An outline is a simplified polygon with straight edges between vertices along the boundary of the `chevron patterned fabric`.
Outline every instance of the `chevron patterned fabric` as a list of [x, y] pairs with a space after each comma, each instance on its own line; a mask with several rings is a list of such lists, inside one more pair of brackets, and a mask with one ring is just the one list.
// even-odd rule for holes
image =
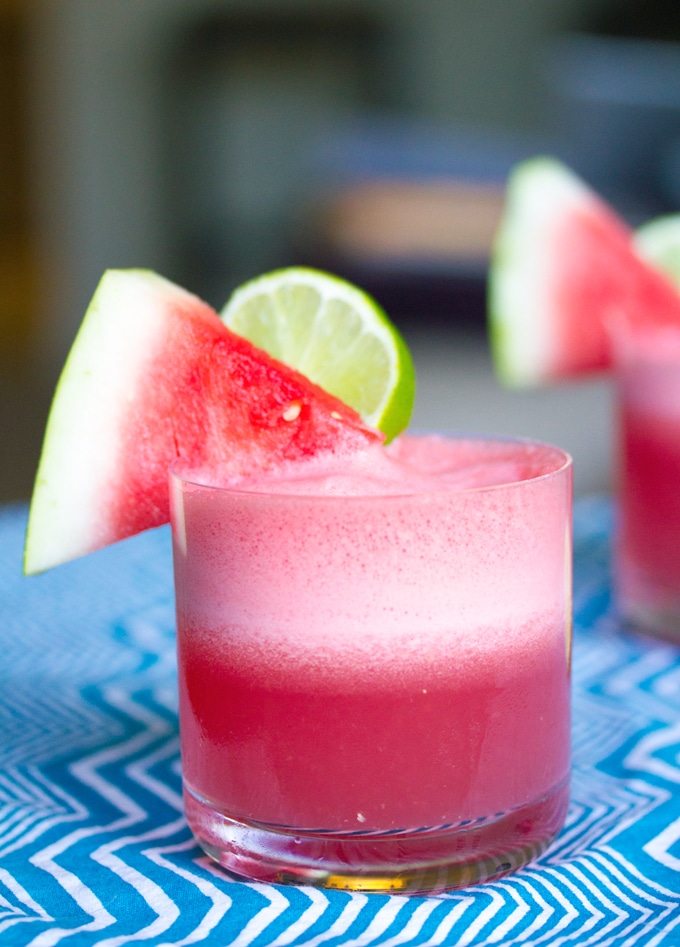
[[555, 844], [537, 862], [501, 881], [431, 898], [356, 894], [235, 882], [214, 867], [193, 843], [182, 814], [177, 719], [170, 542], [167, 529], [151, 532], [34, 578], [21, 577], [21, 551], [26, 512], [22, 506], [0, 510], [0, 946], [38, 947], [130, 944], [277, 947], [436, 945], [609, 945], [680, 945], [680, 649], [622, 632], [611, 609], [609, 573], [610, 504], [601, 498], [578, 501], [575, 512], [574, 760], [572, 800], [567, 823]]

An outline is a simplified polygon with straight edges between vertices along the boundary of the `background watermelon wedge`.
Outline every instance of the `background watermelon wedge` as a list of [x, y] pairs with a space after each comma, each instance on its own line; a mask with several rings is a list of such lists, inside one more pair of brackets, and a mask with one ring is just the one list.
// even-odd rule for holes
[[50, 412], [29, 515], [24, 564], [26, 574], [39, 572], [169, 520], [168, 467], [179, 458], [188, 468], [219, 467], [223, 474], [238, 475], [326, 451], [353, 450], [382, 439], [382, 435], [365, 425], [352, 409], [226, 328], [212, 308], [193, 295], [152, 272], [143, 270], [110, 270], [105, 273], [93, 297], [61, 375]]
[[680, 296], [667, 277], [639, 255], [631, 228], [599, 197], [558, 160], [540, 156], [517, 165], [509, 179], [504, 212], [493, 249], [489, 277], [489, 329], [492, 353], [499, 380], [511, 386], [529, 386], [570, 379], [609, 369], [612, 361], [612, 337], [618, 333], [643, 333], [668, 326], [680, 326]]

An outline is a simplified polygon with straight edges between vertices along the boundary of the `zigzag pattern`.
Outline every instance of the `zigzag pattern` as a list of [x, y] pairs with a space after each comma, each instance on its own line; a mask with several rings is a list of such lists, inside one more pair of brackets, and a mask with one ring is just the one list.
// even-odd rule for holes
[[35, 947], [130, 944], [301, 947], [433, 945], [574, 946], [680, 945], [680, 651], [621, 632], [609, 599], [609, 505], [597, 499], [576, 506], [574, 697], [574, 769], [571, 806], [564, 830], [549, 851], [522, 871], [501, 881], [432, 898], [356, 894], [235, 882], [203, 856], [190, 837], [182, 813], [177, 720], [170, 550], [166, 530], [148, 534], [27, 581], [18, 574], [26, 511], [19, 507], [0, 511], [0, 630], [3, 658], [0, 668], [0, 946]]

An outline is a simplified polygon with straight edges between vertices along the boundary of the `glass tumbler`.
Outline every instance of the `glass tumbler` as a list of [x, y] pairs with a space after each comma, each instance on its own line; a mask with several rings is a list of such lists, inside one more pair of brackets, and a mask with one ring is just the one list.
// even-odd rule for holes
[[619, 609], [624, 619], [636, 627], [663, 637], [680, 640], [680, 337], [672, 333], [667, 339], [656, 338], [652, 344], [627, 345], [619, 354], [616, 370], [618, 416], [618, 523], [615, 556], [615, 580]]
[[[545, 848], [562, 826], [568, 801], [570, 761], [571, 541], [571, 460], [558, 448], [519, 440], [443, 440], [444, 453], [462, 443], [480, 470], [491, 464], [503, 469], [508, 482], [392, 495], [314, 495], [213, 486], [207, 472], [170, 474], [176, 591], [182, 764], [187, 819], [203, 850], [233, 874], [252, 880], [382, 892], [436, 892], [498, 877], [528, 862]], [[409, 450], [418, 455], [418, 438], [409, 438]]]

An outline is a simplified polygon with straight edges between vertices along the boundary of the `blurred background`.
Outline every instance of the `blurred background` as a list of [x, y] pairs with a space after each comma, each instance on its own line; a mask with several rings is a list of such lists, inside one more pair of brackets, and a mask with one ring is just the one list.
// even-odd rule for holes
[[49, 402], [58, 373], [102, 271], [108, 267], [150, 266], [220, 307], [238, 282], [276, 266], [303, 263], [326, 267], [359, 282], [384, 304], [412, 347], [419, 378], [415, 426], [516, 434], [556, 441], [575, 455], [578, 493], [610, 489], [611, 393], [606, 379], [530, 393], [504, 393], [493, 378], [485, 330], [485, 284], [489, 253], [509, 168], [525, 156], [550, 152], [573, 166], [633, 224], [680, 207], [680, 4], [671, 0], [306, 0], [0, 0], [0, 502], [25, 499], [30, 492]]

